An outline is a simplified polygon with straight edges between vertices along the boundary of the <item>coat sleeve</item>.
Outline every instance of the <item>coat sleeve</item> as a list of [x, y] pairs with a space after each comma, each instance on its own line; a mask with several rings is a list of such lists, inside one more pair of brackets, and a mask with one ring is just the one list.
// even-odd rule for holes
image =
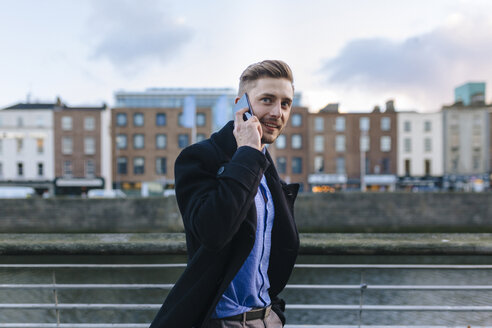
[[223, 248], [232, 238], [246, 217], [248, 211], [254, 203], [254, 199], [261, 178], [269, 163], [263, 153], [250, 147], [240, 147], [229, 162], [223, 163], [218, 162], [217, 152], [212, 145], [204, 143], [198, 143], [187, 148], [179, 155], [175, 163], [175, 178], [176, 196], [186, 230], [191, 233], [206, 249], [217, 251]]

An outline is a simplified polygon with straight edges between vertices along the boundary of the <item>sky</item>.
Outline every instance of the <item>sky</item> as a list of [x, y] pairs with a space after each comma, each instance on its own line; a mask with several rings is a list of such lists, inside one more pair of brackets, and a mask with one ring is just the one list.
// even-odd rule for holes
[[[237, 88], [239, 75], [249, 64], [266, 59], [282, 59], [293, 69], [296, 91], [302, 92], [304, 105], [314, 112], [331, 103], [339, 103], [342, 112], [369, 112], [377, 105], [383, 108], [387, 100], [394, 99], [396, 110], [415, 110], [421, 112], [436, 112], [442, 105], [454, 103], [454, 87], [467, 82], [487, 82], [490, 91], [492, 79], [492, 1], [484, 0], [303, 0], [253, 0], [249, 1], [215, 0], [204, 1], [192, 0], [169, 1], [165, 0], [0, 0], [0, 108], [23, 102], [54, 102], [57, 97], [70, 106], [114, 105], [114, 91], [141, 91], [153, 87], [222, 87]], [[485, 101], [492, 102], [489, 91]]]

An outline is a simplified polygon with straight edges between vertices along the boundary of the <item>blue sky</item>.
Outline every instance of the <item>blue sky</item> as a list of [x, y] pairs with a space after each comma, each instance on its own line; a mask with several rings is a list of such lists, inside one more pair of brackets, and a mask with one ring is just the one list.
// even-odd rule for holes
[[31, 101], [53, 101], [57, 96], [70, 105], [99, 105], [103, 102], [113, 105], [115, 90], [140, 91], [150, 87], [237, 87], [238, 76], [248, 64], [265, 59], [277, 58], [287, 61], [294, 70], [296, 89], [304, 94], [306, 105], [314, 111], [331, 102], [340, 102], [343, 112], [368, 111], [392, 98], [400, 110], [434, 111], [453, 101], [453, 87], [468, 81], [486, 81], [492, 87], [492, 2], [484, 0], [415, 0], [411, 1], [389, 0], [348, 0], [344, 1], [318, 0], [227, 1], [87, 0], [72, 1], [50, 0], [1, 0], [0, 5], [0, 108], [25, 100], [29, 94]]

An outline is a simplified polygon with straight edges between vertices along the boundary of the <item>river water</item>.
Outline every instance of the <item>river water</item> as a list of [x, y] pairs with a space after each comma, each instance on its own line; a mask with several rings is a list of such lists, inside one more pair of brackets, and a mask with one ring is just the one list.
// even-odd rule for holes
[[[296, 268], [288, 284], [302, 284], [357, 285], [363, 283], [370, 285], [491, 285], [492, 270], [406, 269], [376, 269]], [[401, 325], [474, 327], [479, 326], [492, 326], [492, 312], [431, 312], [363, 311], [317, 310], [293, 309], [286, 310], [288, 324], [347, 325]], [[55, 279], [58, 284], [88, 283], [95, 284], [163, 284], [174, 283], [184, 268], [59, 268], [55, 270], [44, 268], [10, 268], [0, 267], [0, 284], [50, 284]], [[461, 291], [419, 291], [403, 290], [395, 291], [366, 289], [363, 294], [363, 305], [420, 305], [475, 306], [492, 305], [492, 291], [465, 290]], [[298, 263], [323, 264], [492, 264], [492, 258], [483, 256], [312, 256], [304, 255], [299, 257]], [[159, 256], [142, 255], [134, 256], [0, 256], [0, 264], [51, 264], [55, 263], [86, 264], [135, 264], [184, 263], [187, 259], [183, 256]], [[126, 303], [161, 304], [167, 292], [161, 289], [127, 290], [103, 290], [84, 289], [80, 290], [61, 290], [57, 292], [58, 303]], [[60, 323], [149, 323], [157, 310], [136, 311], [106, 310], [62, 310], [59, 314]], [[288, 304], [328, 304], [359, 305], [361, 300], [360, 290], [342, 290], [286, 289], [281, 295]], [[0, 310], [0, 323], [57, 323], [57, 315], [54, 310]], [[54, 294], [52, 290], [10, 289], [0, 289], [0, 303], [54, 303]]]

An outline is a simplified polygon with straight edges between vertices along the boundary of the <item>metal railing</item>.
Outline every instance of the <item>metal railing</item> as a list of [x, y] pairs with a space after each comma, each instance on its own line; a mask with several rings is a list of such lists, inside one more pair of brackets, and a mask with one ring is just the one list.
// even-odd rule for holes
[[[94, 284], [90, 283], [80, 284], [61, 284], [56, 282], [56, 270], [65, 269], [143, 269], [184, 268], [186, 264], [177, 264], [0, 264], [0, 269], [46, 269], [52, 271], [52, 283], [34, 284], [0, 284], [0, 290], [53, 290], [53, 303], [7, 303], [1, 300], [0, 310], [56, 310], [56, 322], [50, 323], [4, 323], [0, 322], [0, 328], [31, 328], [35, 327], [44, 328], [101, 328], [110, 327], [115, 328], [148, 327], [150, 323], [62, 323], [60, 319], [62, 310], [77, 310], [148, 311], [157, 311], [162, 304], [100, 303], [59, 303], [59, 291], [68, 290], [134, 290], [159, 289], [168, 290], [172, 288], [174, 284]], [[285, 309], [289, 310], [357, 311], [359, 323], [351, 326], [343, 325], [317, 325], [313, 324], [293, 325], [285, 326], [291, 328], [301, 328], [314, 327], [319, 328], [352, 327], [419, 327], [417, 326], [388, 326], [362, 325], [362, 313], [367, 312], [379, 311], [460, 312], [492, 312], [492, 305], [398, 305], [394, 304], [376, 305], [364, 304], [365, 293], [370, 290], [395, 291], [492, 291], [492, 285], [374, 285], [363, 282], [363, 270], [381, 269], [386, 270], [400, 269], [409, 270], [492, 270], [492, 265], [390, 265], [386, 264], [372, 265], [337, 264], [297, 264], [295, 269], [352, 269], [361, 270], [361, 284], [288, 284], [285, 290], [358, 290], [360, 294], [359, 304], [288, 304]], [[437, 328], [441, 326], [424, 326]], [[492, 323], [484, 323], [492, 326]]]

